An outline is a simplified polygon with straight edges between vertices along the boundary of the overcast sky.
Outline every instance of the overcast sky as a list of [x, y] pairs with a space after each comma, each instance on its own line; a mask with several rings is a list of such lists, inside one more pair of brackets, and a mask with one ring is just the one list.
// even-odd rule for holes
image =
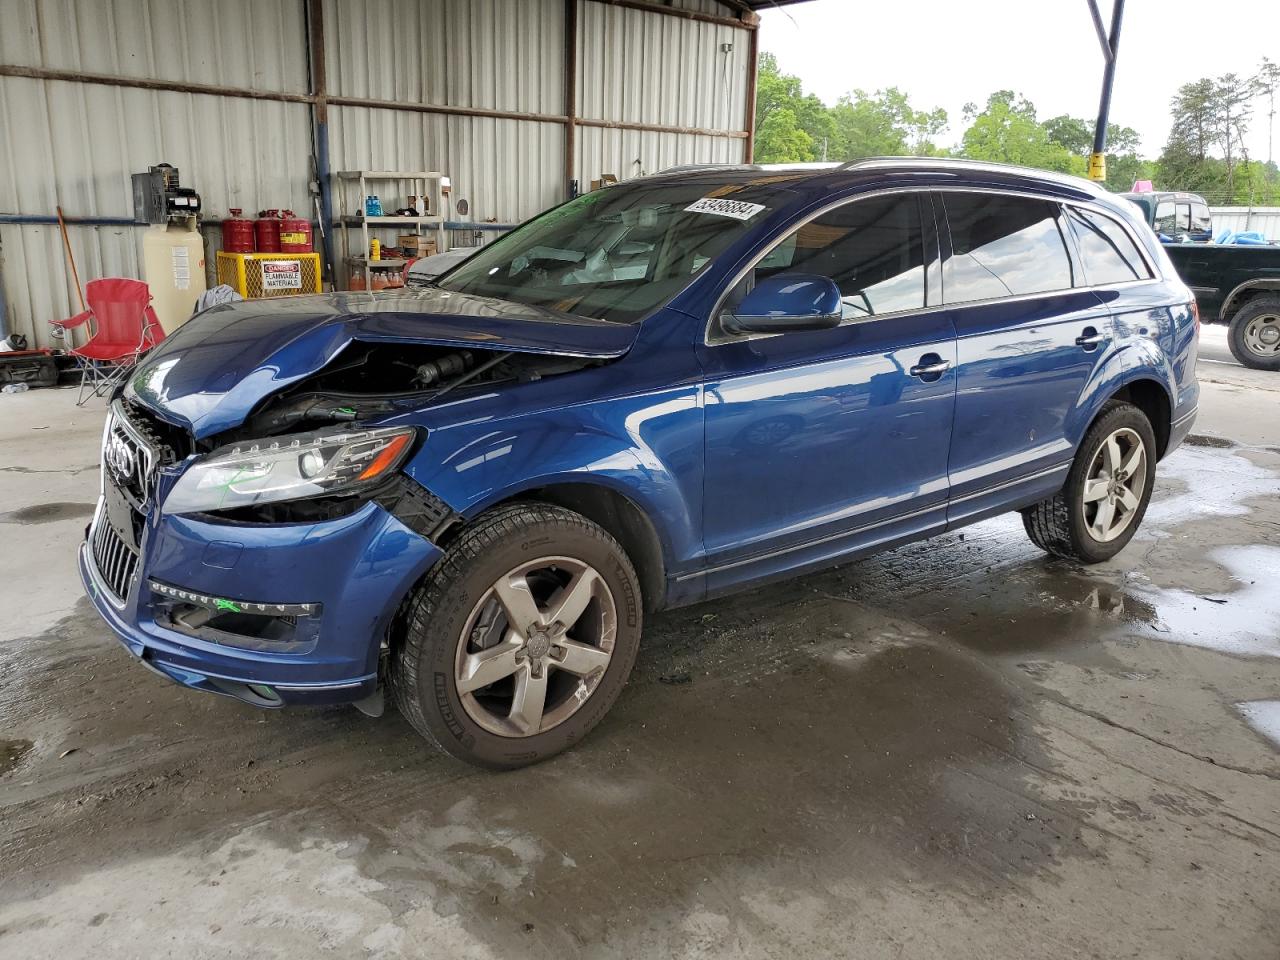
[[[800, 76], [806, 89], [830, 104], [847, 91], [898, 86], [917, 108], [945, 107], [951, 123], [941, 142], [954, 145], [963, 131], [962, 108], [967, 101], [982, 103], [996, 89], [1010, 88], [1032, 100], [1041, 120], [1063, 113], [1096, 118], [1103, 63], [1086, 0], [902, 0], [887, 3], [856, 0], [813, 0], [762, 12], [761, 49], [776, 54], [782, 71]], [[1169, 131], [1169, 101], [1180, 84], [1229, 72], [1252, 75], [1264, 54], [1280, 62], [1280, 0], [1127, 0], [1110, 120], [1139, 130], [1147, 156], [1158, 155]], [[1264, 101], [1258, 100], [1247, 144], [1251, 158], [1267, 158], [1267, 121]], [[1106, 23], [1110, 22], [1111, 0], [1098, 0]], [[1280, 157], [1280, 129], [1276, 130], [1276, 154]]]

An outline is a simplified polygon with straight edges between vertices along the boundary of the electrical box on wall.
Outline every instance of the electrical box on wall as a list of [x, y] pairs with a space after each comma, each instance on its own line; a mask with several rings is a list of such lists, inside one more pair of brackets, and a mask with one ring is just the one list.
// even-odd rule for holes
[[136, 173], [132, 175], [134, 214], [135, 220], [140, 223], [163, 224], [173, 217], [195, 216], [200, 211], [200, 198], [194, 189], [179, 187], [179, 169], [165, 163], [150, 167], [146, 173]]

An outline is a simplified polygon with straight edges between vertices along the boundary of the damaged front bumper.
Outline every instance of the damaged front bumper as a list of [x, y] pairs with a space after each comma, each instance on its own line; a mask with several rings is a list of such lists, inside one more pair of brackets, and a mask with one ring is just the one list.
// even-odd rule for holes
[[441, 555], [440, 549], [378, 504], [370, 501], [346, 517], [308, 524], [237, 524], [186, 516], [152, 517], [145, 524], [134, 562], [121, 564], [104, 496], [78, 556], [82, 579], [93, 605], [129, 651], [151, 669], [186, 687], [230, 696], [263, 707], [360, 701], [376, 692], [380, 647], [402, 598]]

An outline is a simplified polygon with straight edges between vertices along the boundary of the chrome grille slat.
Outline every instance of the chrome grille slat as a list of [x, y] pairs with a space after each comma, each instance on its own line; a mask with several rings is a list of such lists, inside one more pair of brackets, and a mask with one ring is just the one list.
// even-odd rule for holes
[[131, 423], [123, 405], [118, 402], [111, 408], [111, 421], [103, 454], [105, 472], [141, 507], [148, 503], [152, 492], [152, 482], [157, 464], [157, 452], [141, 429]]
[[[133, 410], [125, 403], [117, 400], [111, 407], [104, 435], [102, 470], [105, 497], [119, 491], [128, 502], [131, 514], [128, 520], [116, 516], [116, 523], [132, 522], [135, 533], [140, 530], [142, 520], [150, 510], [154, 500], [156, 475], [160, 465], [173, 461], [172, 437], [166, 440], [143, 411]], [[123, 540], [108, 520], [104, 506], [95, 518], [89, 539], [92, 562], [103, 585], [118, 605], [123, 603], [140, 568], [140, 556], [132, 545], [134, 539], [131, 533]]]
[[[109, 562], [111, 583], [115, 585], [120, 583], [120, 574], [122, 566], [123, 556], [123, 545], [117, 538], [111, 545], [111, 553]], [[124, 591], [116, 591], [122, 595]]]
[[115, 532], [107, 521], [104, 513], [100, 511], [94, 522], [90, 542], [93, 564], [106, 587], [118, 603], [122, 603], [127, 596], [138, 569], [139, 557]]

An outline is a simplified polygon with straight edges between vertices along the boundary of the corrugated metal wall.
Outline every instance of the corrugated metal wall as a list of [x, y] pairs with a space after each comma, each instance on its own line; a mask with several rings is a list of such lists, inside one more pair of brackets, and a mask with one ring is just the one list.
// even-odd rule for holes
[[[564, 198], [565, 172], [564, 75], [565, 3], [556, 0], [323, 0], [328, 95], [543, 115], [551, 120], [456, 116], [364, 106], [329, 105], [331, 169], [440, 169], [452, 178], [454, 200], [466, 198], [472, 220], [519, 221]], [[58, 204], [73, 217], [131, 217], [130, 175], [162, 160], [174, 164], [203, 197], [206, 223], [216, 222], [229, 208], [285, 207], [310, 212], [312, 109], [308, 103], [130, 88], [64, 80], [0, 76], [0, 214], [49, 216]], [[296, 96], [310, 93], [304, 0], [0, 0], [0, 65], [232, 87]], [[742, 29], [578, 0], [577, 114], [582, 120], [740, 131], [746, 116], [749, 32]], [[79, 310], [56, 226], [0, 224], [0, 273], [10, 330], [49, 346], [47, 321]], [[740, 161], [745, 144], [741, 137], [578, 126], [573, 171], [585, 186], [605, 172], [624, 178], [683, 162]], [[142, 230], [134, 227], [71, 225], [69, 231], [82, 282], [97, 276], [139, 276]], [[723, 18], [734, 12], [714, 0], [680, 0], [670, 5]]]
[[[0, 76], [0, 212], [48, 216], [59, 204], [68, 216], [132, 217], [131, 174], [163, 160], [179, 167], [185, 183], [199, 188], [206, 211], [286, 205], [308, 210], [309, 105]], [[303, 6], [295, 0], [220, 0], [216, 3], [131, 0], [0, 0], [0, 63], [305, 94], [308, 87]], [[80, 311], [56, 226], [0, 225], [0, 251], [9, 327], [40, 346], [51, 345], [46, 321]], [[67, 228], [82, 282], [97, 276], [141, 276], [141, 228], [77, 226]]]
[[1224, 229], [1236, 231], [1258, 231], [1273, 241], [1280, 241], [1280, 208], [1274, 207], [1255, 208], [1222, 206], [1224, 207], [1210, 207], [1215, 233]]
[[[724, 130], [742, 129], [745, 116], [749, 57], [746, 32], [717, 24], [654, 16], [633, 9], [586, 2], [579, 4], [578, 115], [586, 119], [627, 121], [633, 123]], [[687, 162], [735, 162], [743, 159], [744, 141], [720, 137], [589, 127], [579, 129], [576, 168], [584, 186], [608, 172], [623, 179]], [[706, 4], [685, 4], [704, 13]]]
[[[403, 0], [377, 0], [364, 4], [326, 0], [326, 53], [329, 95], [550, 115], [563, 115], [564, 7], [562, 0], [442, 0], [407, 5]], [[452, 177], [455, 199], [467, 198], [474, 219], [523, 220], [561, 199], [564, 164], [564, 124], [342, 106], [330, 108], [330, 145], [332, 169], [418, 169], [442, 171]]]

